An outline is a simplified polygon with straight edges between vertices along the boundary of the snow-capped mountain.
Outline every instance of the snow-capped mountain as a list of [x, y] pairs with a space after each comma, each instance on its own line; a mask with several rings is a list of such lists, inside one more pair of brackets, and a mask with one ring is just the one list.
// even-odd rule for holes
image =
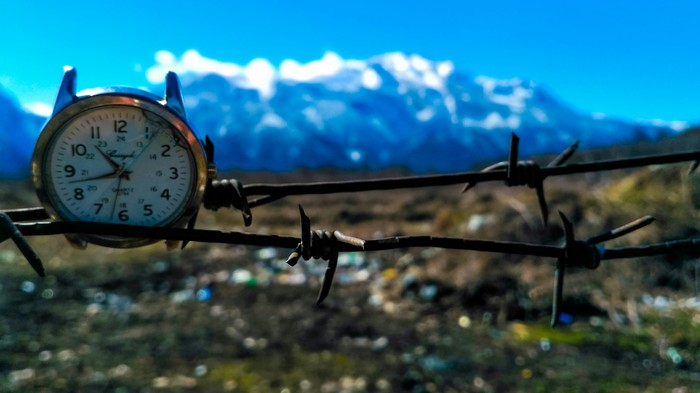
[[224, 168], [285, 171], [300, 167], [316, 168], [321, 167], [376, 169], [395, 166], [408, 168], [415, 172], [440, 172], [469, 170], [474, 164], [504, 158], [512, 131], [521, 137], [521, 155], [557, 152], [577, 140], [581, 140], [583, 147], [596, 147], [656, 138], [675, 133], [681, 128], [681, 124], [656, 124], [609, 119], [602, 115], [581, 113], [563, 103], [533, 82], [516, 79], [502, 80], [460, 72], [449, 62], [433, 62], [416, 55], [392, 53], [371, 58], [364, 61], [342, 59], [334, 53], [328, 53], [320, 60], [303, 65], [287, 60], [277, 69], [264, 60], [255, 60], [245, 67], [213, 62], [189, 51], [179, 62], [170, 56], [149, 71], [151, 80], [161, 80], [168, 68], [181, 70], [189, 117], [201, 133], [210, 134], [218, 147], [217, 162]]
[[[460, 72], [449, 62], [433, 62], [416, 55], [391, 53], [364, 60], [345, 60], [333, 53], [327, 53], [322, 59], [306, 64], [286, 60], [277, 69], [265, 60], [257, 59], [245, 66], [223, 63], [204, 58], [194, 51], [188, 51], [179, 59], [167, 52], [159, 52], [156, 65], [147, 71], [149, 82], [159, 83], [169, 69], [178, 72], [182, 81], [188, 115], [201, 136], [207, 134], [215, 141], [219, 169], [290, 171], [299, 168], [377, 169], [391, 167], [403, 167], [415, 172], [444, 172], [470, 170], [474, 164], [505, 158], [511, 131], [521, 136], [521, 155], [558, 152], [576, 140], [581, 140], [583, 148], [632, 142], [642, 139], [651, 140], [680, 131], [684, 124], [624, 121], [578, 112], [532, 82], [517, 79], [501, 80]], [[0, 176], [22, 176], [29, 173], [29, 158], [38, 130], [37, 116], [21, 111], [13, 99], [0, 95], [0, 152], [9, 164], [0, 168]], [[160, 84], [150, 89], [159, 94], [163, 88]]]

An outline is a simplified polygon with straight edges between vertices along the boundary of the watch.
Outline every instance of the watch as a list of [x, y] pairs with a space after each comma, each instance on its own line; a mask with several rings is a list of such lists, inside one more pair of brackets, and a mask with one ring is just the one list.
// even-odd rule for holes
[[[172, 72], [167, 74], [165, 99], [144, 91], [128, 88], [102, 88], [85, 90], [76, 94], [76, 72], [74, 68], [66, 68], [53, 112], [40, 134], [32, 158], [32, 178], [38, 197], [53, 220], [80, 221], [147, 226], [166, 226], [183, 227], [196, 216], [202, 200], [207, 182], [215, 173], [206, 156], [205, 150], [186, 116], [178, 76]], [[74, 244], [92, 243], [104, 246], [121, 248], [136, 247], [152, 243], [157, 240], [86, 234], [68, 236]]]

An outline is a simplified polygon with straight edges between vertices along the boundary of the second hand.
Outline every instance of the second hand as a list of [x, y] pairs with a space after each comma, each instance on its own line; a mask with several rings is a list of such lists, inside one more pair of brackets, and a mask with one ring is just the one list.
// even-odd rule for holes
[[113, 220], [114, 214], [116, 209], [118, 198], [118, 197], [120, 193], [121, 183], [123, 178], [120, 174], [118, 181], [114, 198], [114, 202], [112, 207], [110, 216], [110, 220]]

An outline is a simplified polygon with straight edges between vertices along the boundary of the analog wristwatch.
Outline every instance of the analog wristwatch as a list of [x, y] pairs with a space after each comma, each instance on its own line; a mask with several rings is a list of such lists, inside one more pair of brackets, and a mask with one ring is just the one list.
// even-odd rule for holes
[[[214, 173], [200, 141], [186, 118], [180, 84], [176, 74], [170, 72], [166, 77], [166, 93], [164, 99], [144, 91], [130, 88], [99, 88], [75, 93], [76, 71], [72, 68], [66, 68], [53, 113], [41, 132], [34, 151], [32, 162], [32, 177], [39, 199], [54, 220], [79, 221], [147, 226], [185, 226], [196, 214], [202, 201], [207, 180]], [[88, 242], [110, 247], [136, 247], [151, 243], [155, 240], [85, 234], [70, 236], [74, 243]]]

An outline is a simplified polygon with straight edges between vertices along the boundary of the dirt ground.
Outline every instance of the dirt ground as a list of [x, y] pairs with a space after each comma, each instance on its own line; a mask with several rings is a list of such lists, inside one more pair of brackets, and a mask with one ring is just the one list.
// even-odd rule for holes
[[[303, 261], [293, 268], [284, 263], [291, 250], [271, 248], [192, 243], [184, 251], [166, 251], [163, 243], [126, 251], [91, 246], [85, 251], [72, 249], [61, 236], [29, 239], [46, 264], [47, 278], [37, 278], [10, 241], [0, 247], [0, 392], [460, 392], [694, 392], [700, 385], [700, 301], [697, 296], [700, 265], [695, 254], [605, 262], [598, 270], [573, 270], [566, 281], [563, 327], [549, 328], [554, 260], [528, 256], [419, 248], [367, 253], [343, 253], [330, 297], [320, 307], [314, 304], [326, 263], [319, 260]], [[287, 198], [253, 210], [253, 226], [244, 228], [239, 211], [201, 212], [198, 228], [299, 236], [298, 204], [303, 206], [315, 229], [336, 230], [365, 239], [402, 235], [429, 235], [561, 245], [564, 237], [556, 212], [563, 211], [574, 223], [581, 239], [616, 227], [644, 215], [655, 215], [657, 223], [608, 246], [635, 245], [698, 236], [696, 200], [700, 181], [685, 175], [680, 165], [603, 175], [582, 175], [564, 179], [548, 179], [545, 185], [551, 212], [550, 225], [542, 227], [534, 192], [526, 187], [508, 188], [501, 184], [483, 184], [463, 194], [462, 186]], [[232, 174], [247, 184], [357, 178], [365, 174], [322, 172], [291, 174]], [[8, 181], [0, 190], [2, 209], [37, 204], [28, 183]]]

